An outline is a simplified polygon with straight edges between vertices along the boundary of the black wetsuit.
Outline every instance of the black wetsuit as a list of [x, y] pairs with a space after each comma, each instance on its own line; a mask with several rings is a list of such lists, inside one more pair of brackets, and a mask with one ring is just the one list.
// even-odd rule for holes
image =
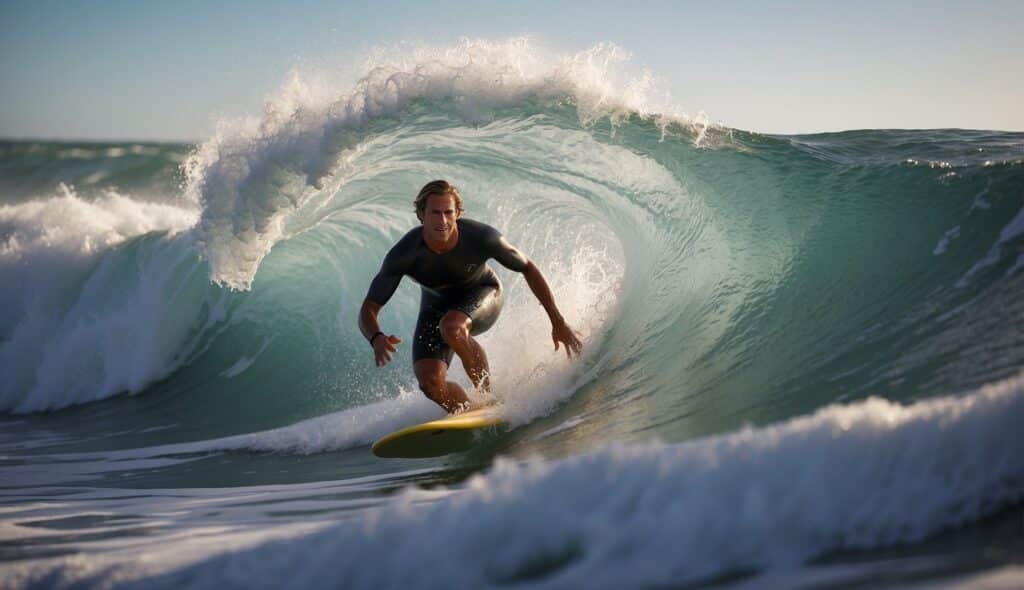
[[485, 261], [492, 258], [511, 270], [522, 273], [530, 262], [521, 252], [507, 242], [497, 230], [480, 222], [461, 218], [457, 220], [458, 242], [452, 250], [439, 254], [429, 249], [424, 241], [422, 225], [409, 231], [387, 254], [379, 272], [372, 282], [366, 298], [382, 306], [391, 298], [403, 276], [409, 276], [421, 286], [421, 303], [412, 348], [414, 362], [425, 358], [440, 359], [450, 364], [453, 352], [440, 335], [439, 323], [446, 312], [453, 310], [461, 311], [472, 319], [471, 334], [476, 335], [489, 329], [497, 319], [503, 303], [501, 282]]

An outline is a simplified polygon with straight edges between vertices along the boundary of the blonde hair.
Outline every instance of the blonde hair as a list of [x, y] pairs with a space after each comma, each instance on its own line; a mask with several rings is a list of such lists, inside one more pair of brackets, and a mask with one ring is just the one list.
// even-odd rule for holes
[[464, 211], [462, 199], [456, 187], [444, 180], [436, 180], [428, 183], [421, 188], [414, 201], [415, 210], [417, 217], [421, 219], [425, 211], [427, 200], [431, 195], [449, 195], [453, 197], [455, 204], [457, 215], [460, 216]]

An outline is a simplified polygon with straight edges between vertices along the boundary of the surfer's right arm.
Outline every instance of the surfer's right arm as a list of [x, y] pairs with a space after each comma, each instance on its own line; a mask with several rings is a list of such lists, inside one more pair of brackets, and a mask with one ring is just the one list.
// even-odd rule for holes
[[380, 270], [372, 282], [360, 310], [359, 317], [359, 327], [361, 332], [373, 348], [376, 365], [383, 368], [390, 361], [401, 339], [393, 334], [389, 335], [381, 331], [378, 316], [381, 309], [390, 299], [400, 283], [404, 273], [400, 248], [401, 242], [387, 254]]

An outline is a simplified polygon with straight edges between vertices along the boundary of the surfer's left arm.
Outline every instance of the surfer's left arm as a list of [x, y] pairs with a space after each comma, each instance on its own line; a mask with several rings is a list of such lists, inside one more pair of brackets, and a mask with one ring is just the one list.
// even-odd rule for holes
[[552, 334], [555, 350], [559, 349], [559, 343], [564, 345], [567, 356], [572, 357], [580, 354], [583, 345], [576, 334], [568, 325], [557, 308], [552, 294], [549, 287], [540, 270], [532, 261], [528, 261], [526, 267], [522, 272], [532, 292], [544, 308], [548, 315], [552, 325]]
[[568, 325], [559, 311], [547, 282], [538, 267], [519, 250], [507, 242], [501, 235], [497, 234], [492, 240], [492, 249], [491, 256], [502, 265], [509, 269], [523, 274], [531, 290], [547, 313], [552, 325], [552, 337], [555, 349], [558, 350], [560, 344], [564, 345], [565, 352], [570, 358], [581, 353], [582, 345], [578, 336]]

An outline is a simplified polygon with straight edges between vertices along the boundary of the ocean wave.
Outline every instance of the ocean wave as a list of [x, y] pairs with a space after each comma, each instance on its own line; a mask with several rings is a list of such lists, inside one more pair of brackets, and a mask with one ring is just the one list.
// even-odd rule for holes
[[[173, 370], [188, 338], [190, 323], [165, 322], [185, 294], [181, 278], [199, 267], [185, 232], [198, 218], [195, 210], [169, 204], [145, 202], [110, 191], [96, 199], [81, 199], [70, 186], [61, 185], [59, 195], [0, 207], [0, 230], [5, 238], [0, 247], [0, 282], [7, 286], [0, 295], [0, 364], [4, 377], [0, 382], [0, 410], [22, 412], [43, 410], [106, 397], [125, 391], [136, 391]], [[195, 299], [184, 306], [200, 304]]]
[[263, 117], [220, 123], [214, 137], [203, 144], [185, 165], [188, 175], [187, 193], [204, 208], [197, 234], [203, 254], [210, 261], [212, 281], [234, 289], [249, 289], [259, 264], [274, 245], [287, 236], [285, 226], [293, 212], [325, 193], [333, 193], [358, 174], [350, 160], [377, 131], [419, 101], [428, 101], [470, 126], [488, 122], [500, 108], [529, 106], [532, 100], [551, 105], [569, 101], [574, 107], [580, 124], [585, 127], [603, 119], [616, 123], [635, 117], [650, 119], [667, 134], [672, 126], [689, 131], [699, 143], [710, 125], [705, 115], [690, 117], [663, 102], [655, 111], [650, 73], [630, 76], [624, 65], [629, 56], [614, 45], [602, 44], [575, 54], [558, 57], [535, 47], [523, 38], [504, 42], [466, 41], [455, 47], [417, 50], [410, 55], [379, 56], [353, 89], [332, 94], [316, 89], [296, 74], [264, 108]]
[[[414, 388], [407, 348], [384, 370], [375, 369], [354, 315], [386, 249], [415, 224], [410, 198], [427, 179], [447, 177], [461, 187], [470, 216], [496, 226], [543, 269], [564, 315], [587, 339], [583, 361], [572, 366], [548, 347], [548, 320], [519, 276], [498, 268], [508, 293], [500, 324], [482, 337], [512, 422], [524, 424], [576, 404], [597, 423], [617, 422], [620, 436], [705, 434], [806, 413], [836, 399], [859, 399], [875, 393], [899, 401], [993, 381], [1018, 370], [1024, 353], [1016, 338], [1013, 294], [1020, 284], [1020, 166], [984, 167], [1020, 147], [1020, 134], [956, 131], [871, 131], [781, 138], [724, 130], [719, 144], [714, 127], [657, 103], [650, 75], [632, 72], [622, 51], [606, 44], [570, 55], [552, 55], [521, 40], [480, 42], [379, 57], [353, 86], [338, 90], [295, 77], [269, 102], [262, 118], [227, 122], [189, 158], [186, 190], [158, 204], [128, 192], [117, 198], [63, 197], [4, 206], [12, 221], [0, 262], [7, 285], [0, 314], [2, 411], [44, 411], [144, 390], [158, 382], [186, 415], [203, 415], [210, 403], [230, 418], [182, 432], [204, 441], [270, 432], [357, 409]], [[410, 334], [416, 315], [416, 287], [405, 284], [380, 317], [389, 333]], [[31, 150], [121, 161], [139, 146], [35, 146]], [[313, 453], [358, 444], [342, 437], [283, 451]], [[944, 167], [906, 166], [905, 161], [952, 163], [956, 178]], [[163, 161], [182, 146], [137, 155]]]
[[167, 569], [138, 561], [92, 570], [56, 565], [42, 567], [20, 579], [121, 587], [182, 588], [273, 586], [285, 580], [294, 587], [319, 587], [325, 579], [341, 581], [346, 588], [449, 587], [452, 582], [475, 587], [494, 587], [517, 583], [539, 587], [651, 587], [706, 582], [719, 576], [778, 570], [836, 551], [885, 548], [912, 542], [983, 517], [1024, 498], [1024, 450], [1015, 431], [1024, 414], [1024, 375], [960, 396], [940, 397], [904, 406], [876, 398], [846, 405], [831, 405], [812, 414], [773, 425], [678, 444], [610, 445], [564, 460], [499, 460], [491, 470], [446, 493], [411, 490], [356, 519], [310, 534]]

